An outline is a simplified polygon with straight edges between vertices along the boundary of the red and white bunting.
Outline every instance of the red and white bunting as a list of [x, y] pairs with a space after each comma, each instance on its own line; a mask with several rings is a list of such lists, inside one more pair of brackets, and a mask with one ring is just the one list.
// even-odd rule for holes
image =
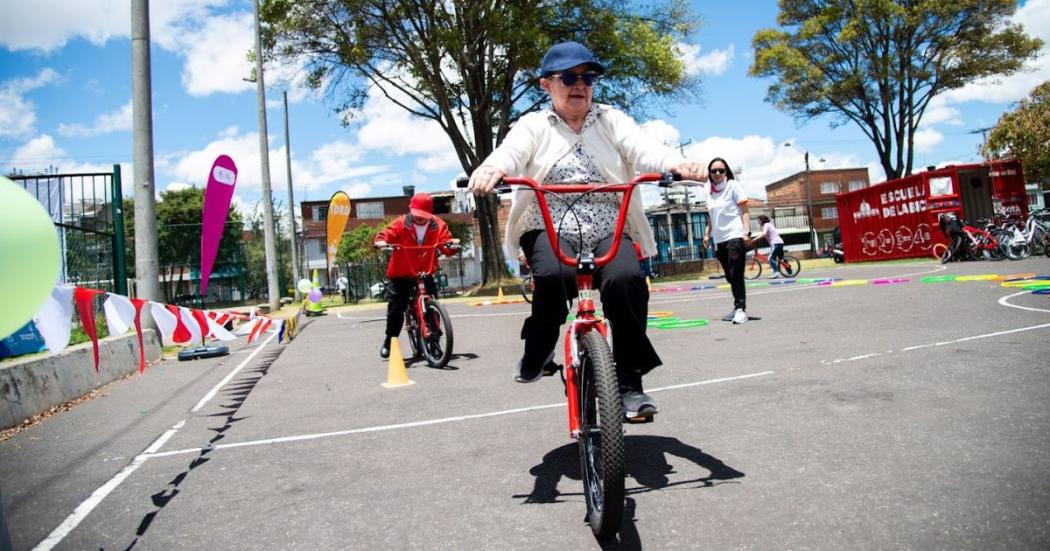
[[167, 309], [166, 305], [150, 301], [150, 312], [156, 323], [161, 336], [166, 339], [172, 339], [178, 323], [176, 316]]
[[130, 328], [134, 326], [135, 313], [135, 307], [128, 298], [117, 294], [109, 293], [103, 305], [103, 310], [105, 314], [108, 329], [111, 336], [121, 335], [127, 332]]
[[48, 349], [53, 353], [59, 352], [67, 346], [70, 339], [72, 324], [73, 301], [74, 287], [66, 285], [57, 285], [33, 319], [35, 326], [43, 338]]

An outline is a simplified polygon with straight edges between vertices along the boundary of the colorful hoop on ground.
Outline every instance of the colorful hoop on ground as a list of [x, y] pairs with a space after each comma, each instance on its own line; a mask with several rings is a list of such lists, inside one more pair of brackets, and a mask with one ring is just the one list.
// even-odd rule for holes
[[664, 320], [653, 325], [658, 329], [677, 329], [703, 327], [711, 323], [705, 319], [689, 319], [679, 320], [677, 319], [673, 321]]
[[911, 281], [907, 278], [883, 278], [881, 279], [877, 279], [870, 281], [874, 285], [885, 285], [905, 283]]
[[965, 275], [956, 277], [956, 281], [987, 281], [996, 279], [999, 276], [995, 274], [985, 274], [981, 275]]
[[942, 243], [938, 243], [933, 246], [931, 251], [932, 255], [936, 260], [940, 260], [944, 252], [948, 249], [947, 245]]
[[928, 283], [933, 283], [948, 282], [953, 281], [958, 277], [954, 275], [947, 275], [945, 276], [929, 276], [921, 278], [919, 282]]

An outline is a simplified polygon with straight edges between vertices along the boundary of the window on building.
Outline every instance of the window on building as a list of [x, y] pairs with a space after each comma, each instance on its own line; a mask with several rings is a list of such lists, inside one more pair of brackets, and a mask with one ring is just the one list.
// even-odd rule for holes
[[318, 252], [322, 255], [326, 255], [326, 244], [324, 239], [318, 239], [316, 241], [318, 248]]
[[822, 182], [821, 185], [821, 194], [835, 194], [839, 193], [839, 182]]
[[383, 218], [385, 214], [384, 209], [384, 204], [381, 202], [369, 202], [367, 203], [359, 203], [356, 205], [357, 211], [356, 210], [357, 218], [368, 219], [379, 219]]
[[322, 206], [312, 206], [313, 214], [313, 220], [319, 221], [323, 221], [327, 219], [327, 214], [328, 208], [327, 204]]
[[821, 215], [823, 219], [837, 219], [838, 215], [837, 214], [837, 207], [822, 207], [821, 210]]
[[849, 191], [854, 191], [866, 187], [865, 181], [861, 180], [853, 180], [849, 182], [848, 187]]

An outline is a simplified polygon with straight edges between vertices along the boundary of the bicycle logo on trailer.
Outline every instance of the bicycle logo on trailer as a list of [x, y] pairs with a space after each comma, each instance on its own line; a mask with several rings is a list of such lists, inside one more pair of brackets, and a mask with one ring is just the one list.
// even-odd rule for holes
[[924, 223], [918, 225], [915, 230], [913, 239], [916, 246], [921, 250], [925, 251], [930, 249], [933, 244], [933, 238], [930, 226]]
[[868, 256], [873, 256], [876, 254], [878, 247], [876, 237], [873, 232], [869, 231], [864, 234], [861, 239], [862, 245], [862, 252]]
[[911, 229], [906, 226], [901, 226], [896, 233], [896, 245], [899, 250], [906, 253], [912, 249], [914, 245], [914, 237]]
[[894, 236], [889, 230], [884, 228], [879, 233], [877, 237], [878, 241], [878, 249], [882, 252], [887, 254], [892, 252], [894, 248]]

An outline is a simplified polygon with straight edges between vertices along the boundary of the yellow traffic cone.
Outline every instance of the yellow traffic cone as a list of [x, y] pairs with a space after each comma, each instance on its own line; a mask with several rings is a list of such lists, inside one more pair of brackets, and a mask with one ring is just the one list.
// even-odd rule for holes
[[387, 388], [392, 388], [410, 385], [415, 383], [409, 379], [402, 354], [400, 350], [399, 342], [397, 337], [391, 338], [389, 359], [388, 364], [388, 377], [387, 382], [381, 385]]
[[647, 290], [651, 292], [652, 290], [651, 280], [650, 277], [647, 276], [646, 278]]
[[504, 300], [504, 296], [501, 285], [499, 288], [498, 286], [498, 299], [500, 300]]

